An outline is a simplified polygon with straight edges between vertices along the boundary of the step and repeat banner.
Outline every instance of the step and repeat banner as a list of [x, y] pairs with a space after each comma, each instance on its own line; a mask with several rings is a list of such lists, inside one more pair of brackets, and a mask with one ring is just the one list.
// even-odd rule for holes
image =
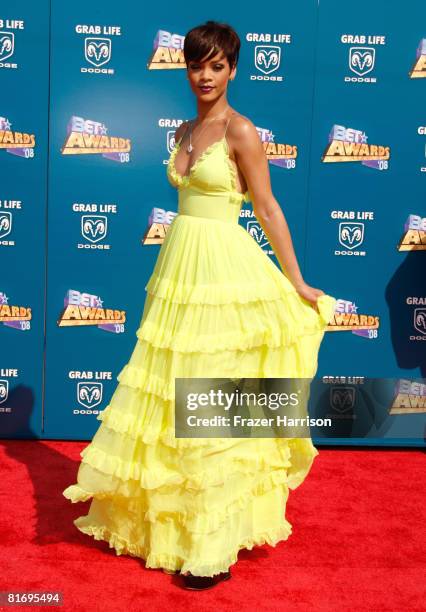
[[[0, 10], [0, 262], [0, 438], [91, 439], [118, 383], [117, 376], [133, 351], [146, 297], [146, 286], [165, 236], [177, 213], [177, 194], [165, 176], [177, 126], [196, 115], [196, 106], [185, 75], [183, 48], [185, 32], [211, 18], [234, 26], [242, 40], [236, 79], [228, 87], [228, 103], [254, 122], [269, 161], [273, 191], [288, 220], [298, 260], [307, 282], [337, 298], [336, 310], [320, 348], [318, 373], [311, 386], [310, 415], [331, 422], [331, 426], [311, 430], [314, 443], [423, 446], [426, 423], [426, 308], [425, 263], [426, 237], [426, 5], [420, 0], [397, 2], [359, 0], [356, 8], [336, 0], [281, 2], [265, 10], [255, 6], [249, 13], [244, 2], [228, 2], [226, 13], [208, 11], [192, 0], [181, 6], [166, 0], [160, 8], [107, 0], [96, 8], [81, 0], [65, 6], [57, 0], [24, 1]], [[242, 208], [239, 222], [272, 260], [279, 265], [249, 202]]]

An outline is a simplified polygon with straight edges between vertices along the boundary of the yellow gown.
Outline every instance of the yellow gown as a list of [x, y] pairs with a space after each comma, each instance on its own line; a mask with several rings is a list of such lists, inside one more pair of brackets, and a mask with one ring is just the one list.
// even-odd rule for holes
[[318, 452], [310, 438], [176, 438], [174, 428], [174, 378], [248, 378], [313, 377], [317, 369], [317, 356], [324, 332], [334, 313], [336, 299], [326, 294], [318, 298], [319, 313], [295, 291], [294, 286], [238, 222], [241, 207], [249, 195], [237, 192], [236, 171], [230, 160], [226, 134], [203, 151], [186, 177], [178, 174], [173, 163], [181, 142], [177, 143], [171, 153], [166, 176], [178, 190], [178, 213], [167, 232], [146, 289], [147, 295], [134, 349], [127, 364], [119, 371], [117, 386], [108, 406], [97, 417], [101, 423], [91, 442], [83, 449], [76, 482], [62, 492], [72, 503], [92, 499], [88, 514], [73, 520], [78, 530], [108, 544], [117, 553], [144, 558], [146, 566], [209, 576], [228, 570], [237, 560], [238, 550], [266, 543], [272, 546], [289, 537], [293, 528], [284, 515], [289, 492], [304, 481]]

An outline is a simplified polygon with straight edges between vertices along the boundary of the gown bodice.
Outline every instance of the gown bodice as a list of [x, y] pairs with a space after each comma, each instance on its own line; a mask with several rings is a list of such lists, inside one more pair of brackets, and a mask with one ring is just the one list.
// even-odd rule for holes
[[207, 147], [197, 158], [190, 168], [188, 175], [182, 176], [176, 170], [174, 161], [181, 144], [181, 140], [176, 143], [170, 155], [167, 170], [168, 181], [178, 190], [178, 214], [202, 217], [224, 221], [238, 223], [239, 215], [243, 202], [249, 202], [249, 194], [247, 190], [244, 194], [237, 191], [236, 170], [229, 157], [229, 147], [225, 135]]

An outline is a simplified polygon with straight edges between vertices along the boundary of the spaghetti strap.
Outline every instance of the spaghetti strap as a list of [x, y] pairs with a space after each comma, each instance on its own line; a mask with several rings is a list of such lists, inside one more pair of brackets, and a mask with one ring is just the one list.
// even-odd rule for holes
[[188, 125], [187, 125], [183, 134], [179, 140], [178, 142], [179, 146], [181, 142], [185, 136], [187, 132], [189, 127], [192, 122], [191, 120], [188, 120]]
[[[179, 138], [178, 144], [180, 144], [187, 133], [192, 123], [196, 120], [188, 120], [187, 125], [183, 134], [180, 139]], [[228, 127], [231, 120], [233, 116], [237, 114], [235, 112], [231, 114], [226, 123], [223, 138], [225, 138]]]
[[233, 116], [237, 114], [236, 113], [232, 113], [228, 119], [228, 120], [225, 127], [224, 138], [226, 135], [226, 133], [230, 122]]
[[229, 144], [226, 137], [226, 133], [230, 122], [233, 116], [237, 114], [236, 112], [232, 113], [228, 119], [226, 124], [224, 133], [222, 139], [225, 145], [228, 156], [230, 151], [229, 146]]

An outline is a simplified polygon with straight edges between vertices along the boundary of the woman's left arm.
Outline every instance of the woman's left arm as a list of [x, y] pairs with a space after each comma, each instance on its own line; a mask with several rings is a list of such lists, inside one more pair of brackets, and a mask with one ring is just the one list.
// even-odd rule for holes
[[284, 273], [301, 296], [309, 301], [318, 310], [316, 303], [318, 296], [325, 293], [319, 289], [315, 289], [306, 284], [301, 273], [294, 249], [289, 227], [279, 204], [272, 193], [268, 160], [254, 124], [248, 119], [242, 116], [238, 116], [229, 124], [229, 139], [232, 143], [236, 163], [244, 175], [253, 207], [253, 211], [270, 243]]

